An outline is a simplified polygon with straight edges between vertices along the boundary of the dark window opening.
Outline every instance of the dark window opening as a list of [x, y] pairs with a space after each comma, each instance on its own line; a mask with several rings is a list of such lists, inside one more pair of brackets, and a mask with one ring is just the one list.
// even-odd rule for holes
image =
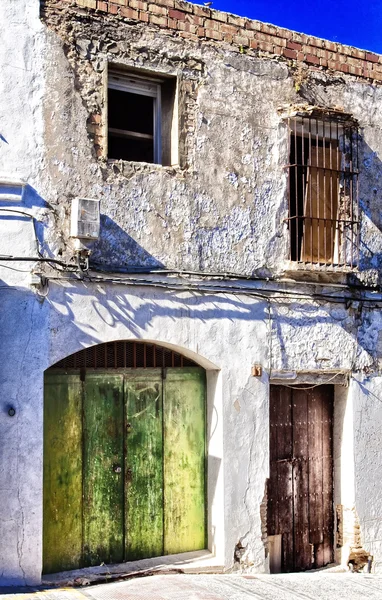
[[358, 205], [358, 133], [354, 123], [324, 120], [310, 117], [301, 117], [288, 120], [290, 129], [289, 199], [289, 212], [288, 221], [290, 236], [290, 260], [298, 262], [327, 265], [356, 266], [358, 258], [358, 236], [359, 228]]
[[154, 163], [154, 98], [133, 93], [113, 89], [109, 88], [108, 93], [109, 124], [108, 135], [108, 140], [109, 158], [116, 159], [131, 160]]
[[177, 113], [175, 109], [176, 91], [176, 78], [170, 77], [162, 80], [121, 72], [111, 72], [109, 77], [108, 92], [108, 159], [114, 159], [170, 165], [178, 163], [177, 148]]

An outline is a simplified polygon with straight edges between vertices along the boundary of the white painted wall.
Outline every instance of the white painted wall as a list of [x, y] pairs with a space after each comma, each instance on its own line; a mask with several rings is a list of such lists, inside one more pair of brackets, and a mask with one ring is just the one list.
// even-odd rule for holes
[[[232, 566], [234, 547], [240, 541], [245, 548], [244, 563], [257, 572], [268, 569], [261, 537], [260, 507], [269, 470], [268, 407], [269, 370], [344, 370], [373, 368], [374, 353], [382, 328], [379, 310], [369, 313], [357, 324], [357, 311], [305, 300], [273, 303], [270, 322], [267, 302], [244, 295], [167, 292], [159, 288], [52, 280], [45, 300], [28, 286], [28, 272], [35, 265], [17, 261], [0, 267], [0, 584], [39, 583], [41, 575], [42, 536], [43, 371], [67, 355], [94, 344], [121, 339], [144, 339], [170, 345], [199, 361], [208, 370], [209, 482], [209, 545], [228, 569]], [[17, 0], [2, 0], [0, 8], [2, 22], [0, 116], [0, 133], [9, 143], [0, 141], [1, 173], [26, 179], [29, 185], [18, 207], [35, 217], [48, 243], [45, 252], [56, 252], [67, 232], [53, 229], [55, 213], [64, 221], [67, 188], [80, 193], [103, 194], [104, 205], [122, 226], [134, 217], [139, 230], [143, 198], [150, 198], [157, 186], [156, 174], [150, 174], [149, 188], [136, 196], [128, 189], [132, 182], [119, 176], [104, 183], [100, 166], [93, 163], [85, 125], [87, 114], [77, 90], [72, 100], [74, 77], [63, 54], [60, 41], [39, 23], [39, 0]], [[376, 569], [382, 570], [381, 511], [380, 507], [382, 458], [380, 450], [382, 378], [358, 379], [347, 390], [337, 393], [336, 402], [338, 451], [336, 455], [336, 495], [351, 511], [354, 504], [361, 523], [364, 545], [374, 554]], [[245, 202], [258, 202], [259, 218], [255, 235], [263, 255], [286, 248], [273, 214], [285, 200], [285, 179], [274, 174], [271, 187], [263, 171], [258, 188], [246, 183]], [[0, 254], [37, 255], [31, 220], [0, 211]], [[278, 101], [271, 65], [256, 61], [256, 72], [251, 75], [251, 90], [261, 83], [262, 92], [272, 98], [271, 128], [263, 151], [268, 169], [281, 168], [282, 157], [272, 151], [279, 141], [275, 108]], [[222, 132], [221, 122], [213, 112], [222, 109], [220, 101], [208, 102], [209, 86], [198, 98], [208, 121], [200, 126], [196, 163], [201, 171], [204, 155], [209, 166], [215, 161], [202, 134], [215, 122], [215, 136]], [[243, 224], [249, 232], [245, 203], [239, 210], [230, 206], [232, 217], [219, 232], [211, 232], [210, 259], [216, 244], [223, 261], [231, 268], [226, 235], [237, 235]], [[185, 216], [176, 202], [188, 202], [183, 181], [178, 178], [172, 184], [165, 172], [159, 176], [171, 187], [174, 225]], [[365, 105], [377, 105], [366, 91], [358, 103], [357, 85], [342, 93], [350, 108], [362, 114]], [[235, 62], [235, 73], [229, 65], [212, 73], [216, 86], [225, 71], [231, 72], [223, 86], [237, 87], [244, 76]], [[276, 68], [276, 85], [292, 98], [293, 84], [284, 65]], [[259, 133], [253, 150], [251, 129], [245, 128], [235, 133], [254, 154], [263, 141]], [[152, 233], [146, 222], [137, 235], [141, 244], [151, 243]], [[259, 362], [264, 368], [262, 378], [251, 377], [251, 366]], [[375, 148], [382, 141], [369, 127], [369, 144]], [[241, 159], [246, 169], [257, 168], [252, 155]], [[215, 182], [211, 170], [203, 174], [211, 191]], [[66, 121], [70, 135], [54, 141]], [[226, 167], [226, 189], [237, 189]], [[240, 115], [226, 115], [233, 132]], [[244, 245], [256, 263], [251, 239]], [[16, 416], [8, 416], [8, 406], [15, 406]], [[64, 94], [51, 92], [59, 82]], [[147, 202], [147, 214], [158, 224]], [[281, 130], [281, 149], [285, 149], [285, 136]], [[367, 176], [361, 184], [367, 197]], [[51, 90], [45, 97], [47, 76]], [[54, 210], [44, 203], [55, 200]], [[206, 195], [199, 200], [207, 207]], [[242, 266], [247, 266], [243, 250]], [[340, 560], [347, 562], [345, 550]], [[145, 183], [144, 173], [138, 187]], [[0, 201], [0, 208], [10, 207]], [[378, 249], [378, 235], [373, 238]]]

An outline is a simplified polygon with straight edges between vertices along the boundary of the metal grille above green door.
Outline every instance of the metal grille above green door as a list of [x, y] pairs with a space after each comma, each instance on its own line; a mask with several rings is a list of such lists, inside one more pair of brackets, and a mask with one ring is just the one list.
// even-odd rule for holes
[[43, 569], [46, 574], [63, 570], [201, 549], [205, 546], [205, 371], [197, 367], [160, 369], [125, 369], [117, 371], [95, 371], [63, 373], [56, 370], [47, 371], [45, 377], [44, 442], [44, 500]]

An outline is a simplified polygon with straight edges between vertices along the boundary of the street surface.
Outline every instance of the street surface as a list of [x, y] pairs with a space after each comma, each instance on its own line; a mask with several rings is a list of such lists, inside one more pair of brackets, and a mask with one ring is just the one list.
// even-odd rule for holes
[[130, 580], [77, 588], [39, 589], [26, 588], [20, 589], [0, 588], [0, 600], [330, 600], [382, 600], [382, 576], [362, 574], [316, 572], [310, 573], [279, 575], [167, 575], [163, 574], [136, 578]]

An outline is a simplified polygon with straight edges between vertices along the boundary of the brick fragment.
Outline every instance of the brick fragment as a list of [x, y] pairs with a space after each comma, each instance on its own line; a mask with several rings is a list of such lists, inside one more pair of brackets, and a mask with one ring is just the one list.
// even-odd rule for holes
[[379, 58], [377, 55], [370, 53], [366, 53], [365, 59], [370, 62], [377, 63]]
[[365, 51], [357, 49], [358, 48], [352, 48], [352, 56], [358, 58], [362, 60], [366, 60], [365, 59], [366, 54]]
[[372, 76], [373, 79], [378, 81], [382, 81], [382, 73], [373, 72], [371, 76]]
[[239, 33], [239, 28], [234, 26], [235, 25], [227, 24], [221, 24], [220, 27], [220, 31], [223, 33], [229, 33], [234, 35]]
[[145, 11], [139, 11], [139, 19], [140, 21], [148, 23], [149, 19], [149, 13], [148, 13]]
[[257, 21], [249, 20], [247, 20], [245, 24], [245, 28], [249, 30], [260, 31], [261, 31], [261, 22]]
[[291, 39], [296, 42], [303, 43], [304, 43], [302, 39], [303, 35], [299, 33], [293, 31], [292, 33], [292, 37]]
[[228, 15], [227, 13], [215, 10], [213, 12], [212, 10], [211, 18], [220, 22], [222, 22], [226, 23], [228, 19]]
[[186, 13], [183, 12], [175, 9], [171, 9], [171, 7], [168, 11], [168, 14], [170, 18], [175, 19], [182, 21], [184, 21], [186, 17]]
[[189, 33], [196, 34], [198, 30], [198, 27], [190, 23], [185, 22], [181, 21], [178, 21], [177, 24], [177, 29], [180, 31], [184, 31]]
[[128, 6], [131, 8], [138, 10], [146, 11], [148, 7], [148, 6], [147, 2], [144, 2], [140, 0], [128, 0]]
[[325, 40], [324, 43], [324, 47], [328, 50], [334, 52], [338, 51], [337, 50], [337, 46], [336, 43], [329, 41]]
[[108, 13], [113, 14], [118, 14], [119, 12], [120, 7], [118, 5], [109, 2], [108, 7]]
[[98, 124], [101, 123], [101, 115], [97, 113], [92, 113], [89, 118], [89, 122], [94, 124]]
[[286, 58], [295, 59], [297, 58], [297, 54], [296, 50], [294, 50], [287, 48], [283, 48], [283, 52], [282, 53]]
[[222, 34], [218, 31], [210, 29], [205, 28], [205, 37], [217, 40], [217, 41], [221, 41], [223, 38]]
[[107, 2], [102, 0], [97, 0], [97, 10], [99, 10], [103, 12], [107, 12], [108, 8]]
[[235, 44], [240, 45], [238, 46], [249, 47], [250, 45], [250, 41], [248, 37], [242, 36], [238, 35], [240, 36], [234, 36], [233, 40]]
[[362, 70], [361, 68], [356, 66], [350, 65], [349, 68], [349, 72], [354, 75], [359, 76], [363, 75], [362, 74]]
[[126, 4], [125, 0], [113, 0], [114, 5], [115, 4], [118, 4], [120, 6], [126, 6]]
[[193, 14], [194, 14], [201, 17], [206, 17], [210, 18], [211, 16], [211, 12], [212, 12], [209, 8], [202, 6], [198, 6], [194, 5], [193, 8]]
[[138, 20], [139, 16], [139, 12], [136, 10], [132, 9], [128, 7], [121, 7], [120, 9], [120, 13], [123, 17], [135, 20]]
[[342, 54], [343, 54], [347, 56], [352, 56], [352, 47], [341, 45], [340, 46], [337, 51]]
[[96, 0], [77, 0], [78, 5], [85, 8], [96, 9]]
[[174, 8], [185, 12], [193, 13], [193, 5], [189, 2], [185, 2], [181, 0], [174, 0]]
[[301, 50], [302, 48], [302, 44], [298, 42], [293, 41], [289, 41], [286, 43], [286, 47], [293, 50]]
[[222, 24], [218, 22], [211, 19], [205, 19], [204, 23], [204, 27], [207, 29], [215, 30], [216, 31], [220, 31], [222, 26]]
[[261, 31], [264, 33], [271, 35], [277, 35], [277, 29], [275, 26], [265, 23], [261, 23]]
[[305, 57], [306, 62], [310, 63], [311, 64], [320, 64], [320, 61], [318, 57], [312, 54], [306, 54]]
[[320, 48], [325, 47], [325, 40], [318, 38], [310, 36], [309, 35], [309, 40], [307, 43], [312, 46], [316, 48]]
[[273, 54], [273, 45], [270, 44], [266, 42], [259, 42], [258, 47], [258, 48], [264, 52], [270, 53]]
[[245, 26], [246, 21], [244, 18], [237, 16], [229, 14], [228, 15], [228, 23], [244, 28]]
[[153, 14], [166, 16], [167, 14], [167, 8], [165, 7], [159, 6], [156, 4], [151, 3], [151, 4], [148, 5], [148, 8], [149, 12]]
[[161, 27], [167, 27], [168, 23], [168, 21], [167, 17], [154, 15], [155, 14], [150, 14], [149, 18], [149, 22], [155, 25], [157, 25]]

